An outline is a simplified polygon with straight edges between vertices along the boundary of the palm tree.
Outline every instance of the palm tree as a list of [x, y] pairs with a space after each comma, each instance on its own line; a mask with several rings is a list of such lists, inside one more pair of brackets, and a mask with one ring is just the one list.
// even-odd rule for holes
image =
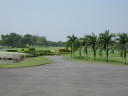
[[114, 38], [114, 34], [110, 34], [109, 31], [110, 30], [106, 30], [104, 33], [100, 33], [99, 38], [100, 43], [102, 47], [106, 52], [106, 60], [108, 63], [108, 57], [110, 46], [111, 46], [113, 41], [112, 38], [113, 36]]
[[97, 47], [96, 49], [97, 45], [97, 37], [93, 32], [92, 35], [88, 35], [89, 40], [88, 41], [89, 45], [92, 47], [94, 56], [94, 61], [96, 58], [96, 51]]
[[83, 41], [82, 38], [78, 38], [77, 40], [76, 38], [75, 45], [76, 50], [80, 51], [79, 52], [79, 56], [81, 57], [82, 49], [83, 45]]
[[89, 41], [88, 35], [85, 35], [84, 38], [82, 38], [83, 41], [84, 51], [87, 57], [88, 53], [88, 39]]
[[121, 49], [121, 55], [123, 59], [124, 57], [125, 62], [123, 63], [126, 63], [127, 52], [128, 48], [128, 34], [124, 33], [121, 34], [120, 33], [118, 38], [117, 38], [119, 46], [120, 51]]
[[115, 52], [118, 46], [118, 42], [115, 40], [112, 41], [111, 49], [111, 53], [114, 54], [115, 54]]
[[68, 43], [71, 49], [71, 56], [74, 56], [75, 46], [75, 44], [77, 37], [74, 35], [70, 36], [67, 36], [68, 40]]
[[98, 43], [99, 55], [102, 56], [103, 51], [102, 44], [100, 38], [98, 38]]

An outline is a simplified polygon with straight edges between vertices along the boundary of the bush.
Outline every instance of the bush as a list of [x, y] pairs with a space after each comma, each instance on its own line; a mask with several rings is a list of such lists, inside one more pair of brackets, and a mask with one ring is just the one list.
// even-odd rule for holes
[[35, 48], [29, 48], [29, 54], [31, 57], [35, 57], [39, 55], [37, 54]]
[[70, 54], [71, 51], [68, 49], [59, 49], [58, 52], [60, 54]]
[[59, 49], [59, 52], [72, 52], [68, 49]]
[[40, 49], [39, 51], [36, 51], [36, 52], [38, 55], [39, 56], [43, 55], [43, 53]]
[[44, 55], [55, 55], [55, 53], [49, 50], [41, 50], [37, 51], [37, 53], [39, 56]]
[[55, 55], [55, 53], [50, 50], [40, 50], [36, 51], [35, 48], [25, 48], [21, 50], [22, 52], [27, 53], [28, 53], [28, 57], [34, 57], [44, 55]]
[[8, 49], [5, 51], [10, 52], [18, 52], [18, 50], [14, 49]]
[[70, 52], [59, 52], [59, 54], [70, 54]]
[[30, 57], [34, 57], [38, 56], [37, 52], [36, 52], [35, 48], [24, 48], [20, 50], [24, 53], [28, 53], [28, 55], [26, 56]]
[[21, 49], [21, 52], [25, 53], [29, 53], [29, 48], [25, 48]]

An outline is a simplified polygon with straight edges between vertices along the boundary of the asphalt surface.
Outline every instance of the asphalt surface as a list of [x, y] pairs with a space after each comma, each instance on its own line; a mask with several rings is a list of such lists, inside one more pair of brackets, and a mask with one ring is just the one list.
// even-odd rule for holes
[[0, 69], [0, 96], [128, 96], [128, 66], [119, 66], [103, 64], [91, 64], [83, 62], [73, 61], [64, 60], [63, 57], [59, 56], [51, 56], [47, 57], [55, 61], [54, 63], [35, 67], [21, 68]]

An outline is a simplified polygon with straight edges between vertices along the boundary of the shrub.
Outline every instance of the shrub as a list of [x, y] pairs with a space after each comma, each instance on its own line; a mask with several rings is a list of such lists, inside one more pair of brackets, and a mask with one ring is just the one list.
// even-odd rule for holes
[[68, 49], [59, 49], [59, 52], [72, 52]]
[[44, 55], [55, 55], [55, 53], [49, 50], [41, 50], [37, 51], [37, 53], [39, 56]]
[[25, 53], [29, 53], [29, 48], [25, 48], [21, 49], [21, 52]]
[[30, 57], [34, 57], [38, 56], [37, 52], [36, 52], [35, 48], [24, 48], [20, 50], [24, 53], [28, 53], [28, 55], [26, 56]]
[[70, 52], [59, 52], [59, 54], [70, 54]]
[[70, 54], [71, 51], [68, 49], [59, 49], [58, 52], [60, 54]]
[[14, 49], [8, 49], [5, 51], [10, 52], [18, 52], [18, 50]]
[[31, 57], [35, 57], [39, 55], [37, 54], [35, 48], [29, 48], [29, 54]]

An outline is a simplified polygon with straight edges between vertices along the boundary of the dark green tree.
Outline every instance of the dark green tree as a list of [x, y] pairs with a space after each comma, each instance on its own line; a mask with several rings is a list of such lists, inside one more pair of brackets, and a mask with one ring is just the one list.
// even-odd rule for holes
[[70, 36], [67, 36], [68, 40], [68, 42], [67, 40], [69, 47], [70, 45], [71, 52], [71, 56], [74, 56], [75, 48], [75, 44], [77, 37], [74, 35]]
[[82, 37], [83, 43], [84, 51], [87, 57], [88, 53], [88, 49], [89, 41], [88, 43], [89, 40], [88, 35], [85, 35], [83, 39]]
[[82, 38], [77, 38], [75, 41], [75, 46], [76, 50], [80, 51], [79, 52], [79, 56], [81, 57], [82, 49], [83, 45], [83, 41]]
[[88, 42], [91, 47], [92, 47], [94, 57], [94, 61], [96, 59], [96, 55], [97, 45], [97, 36], [93, 33], [91, 33], [93, 34], [88, 36], [89, 40]]
[[113, 43], [113, 39], [112, 39], [115, 35], [114, 34], [110, 34], [109, 30], [107, 30], [103, 33], [100, 33], [99, 37], [100, 47], [102, 47], [106, 52], [106, 59], [107, 63], [108, 61], [109, 50], [110, 50]]
[[126, 60], [127, 56], [128, 46], [128, 34], [124, 33], [121, 34], [119, 34], [117, 39], [118, 41], [118, 45], [121, 52], [121, 55], [124, 60], [124, 63], [126, 63], [127, 58]]

